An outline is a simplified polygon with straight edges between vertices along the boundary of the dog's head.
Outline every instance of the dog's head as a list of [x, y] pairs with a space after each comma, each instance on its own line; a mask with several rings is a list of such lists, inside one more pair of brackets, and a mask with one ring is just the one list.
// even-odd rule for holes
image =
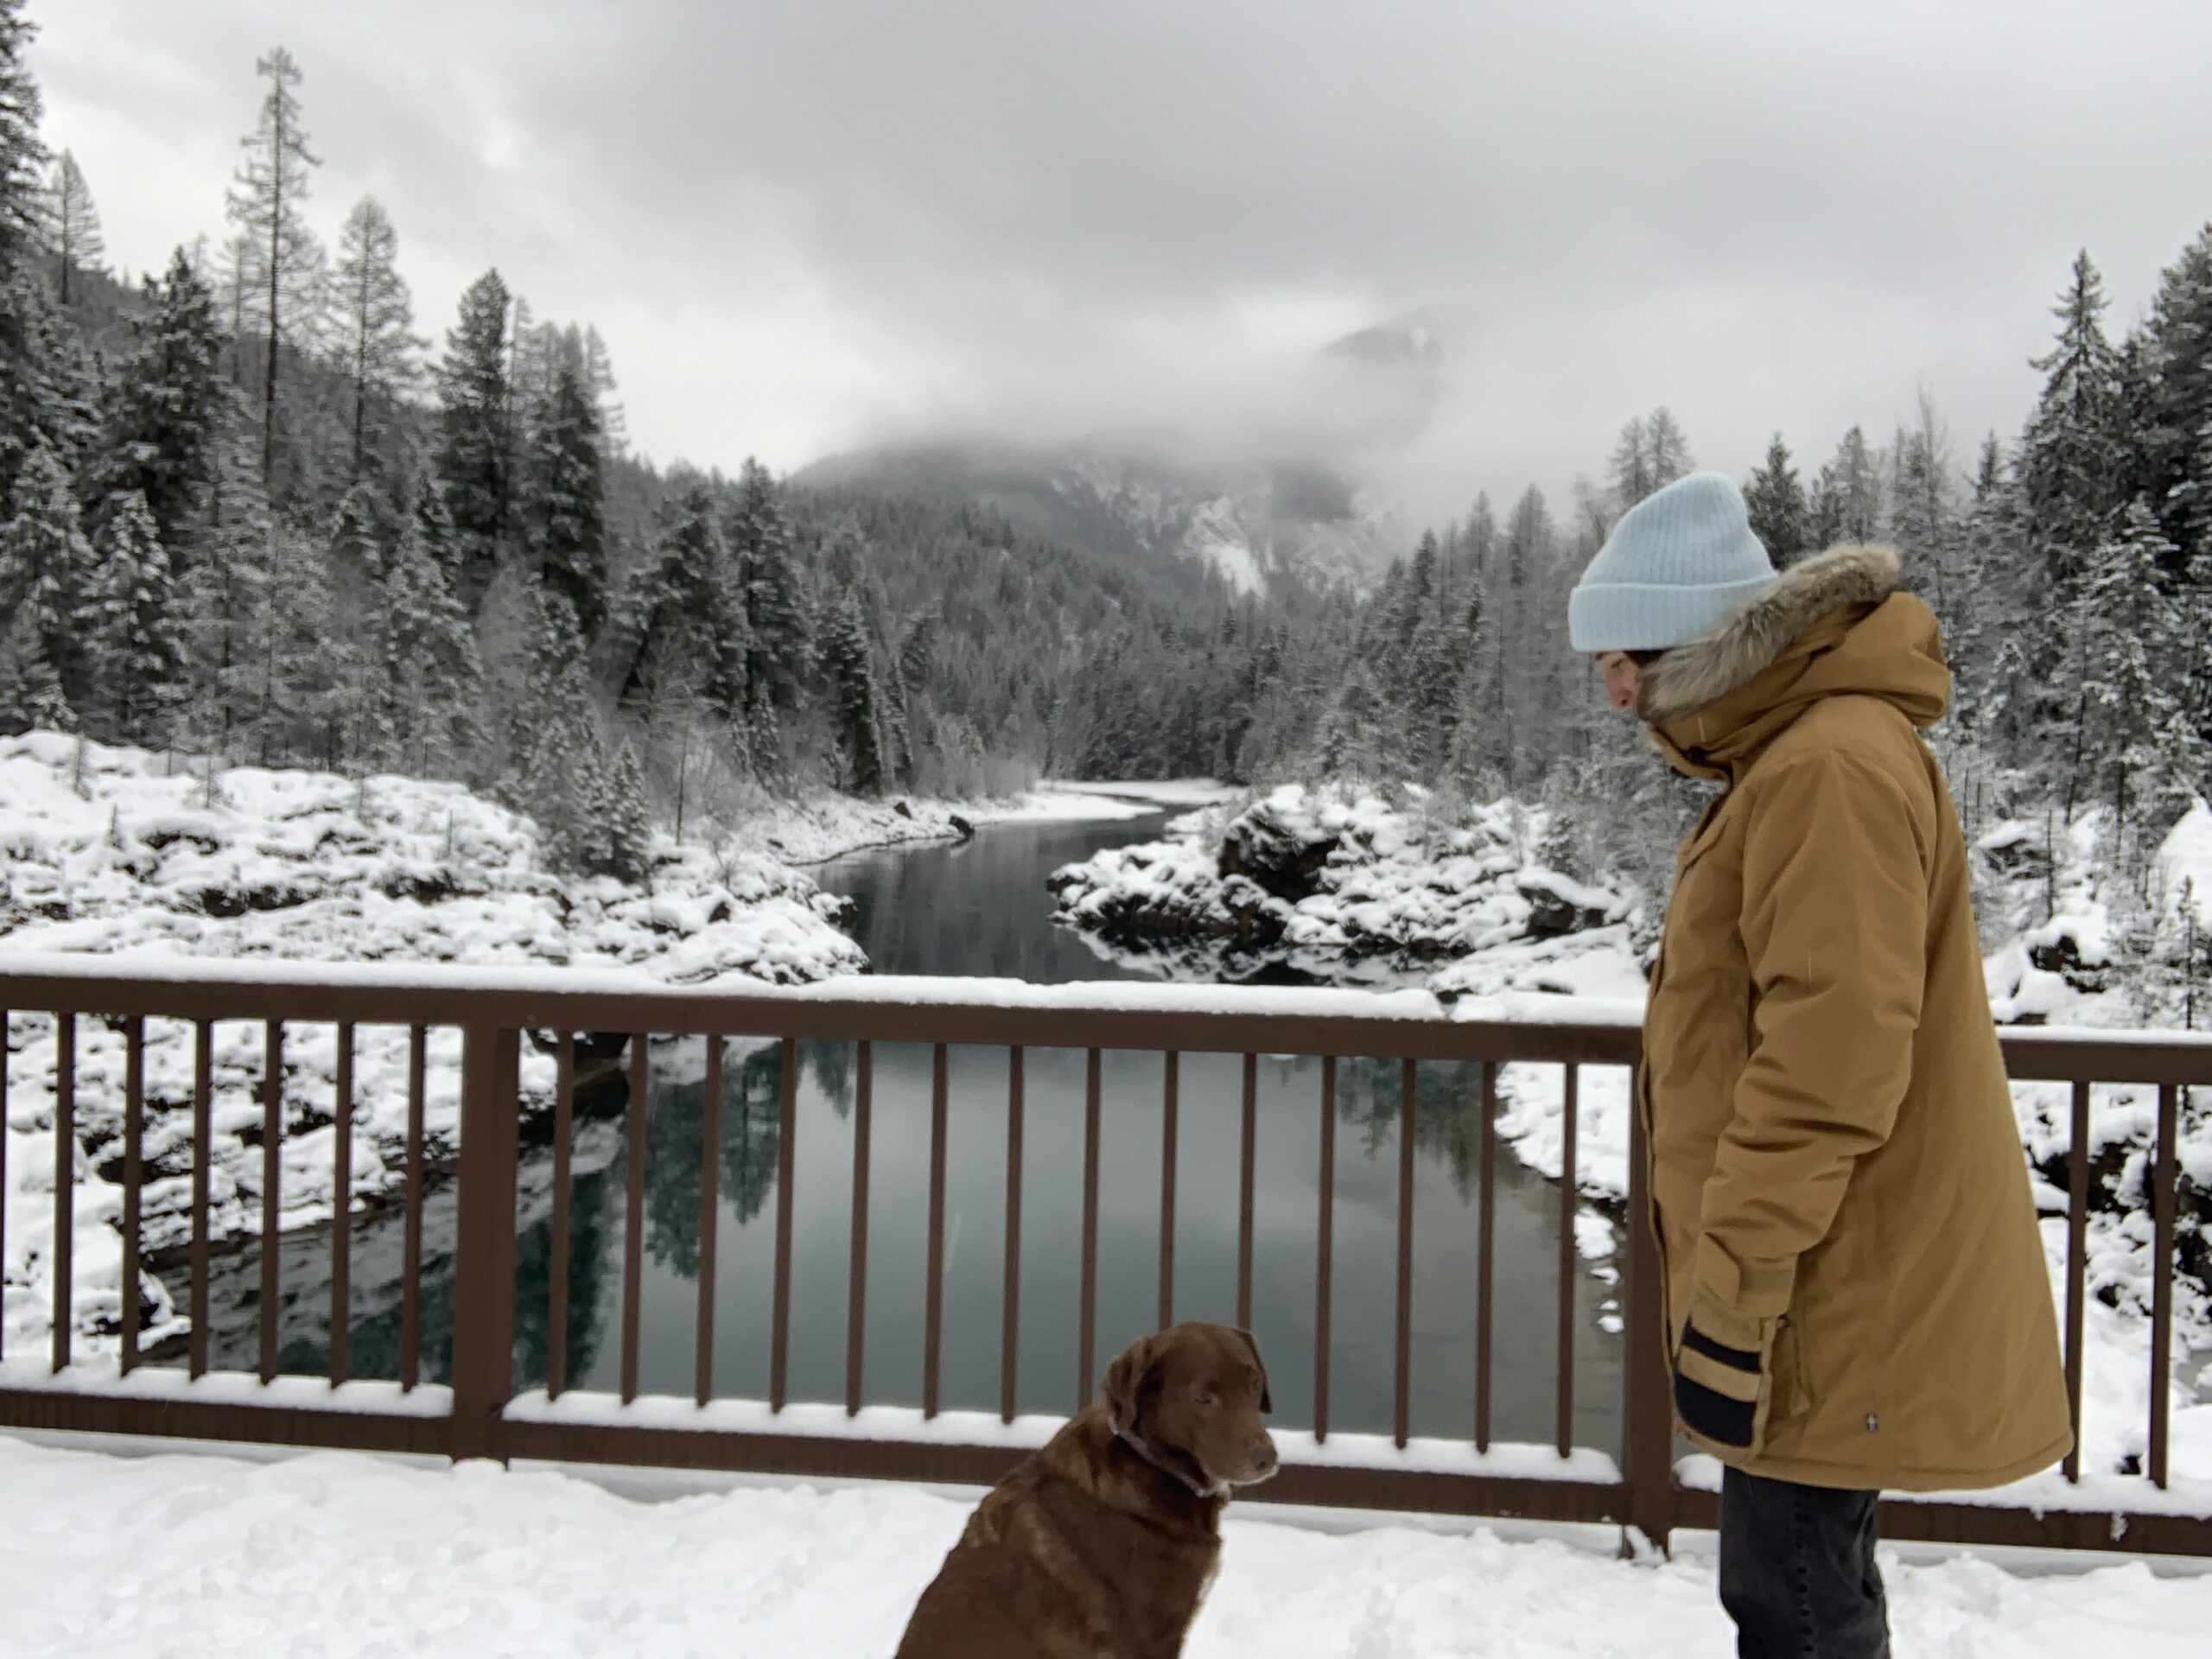
[[1196, 1490], [1216, 1494], [1269, 1478], [1278, 1469], [1277, 1451], [1262, 1420], [1273, 1408], [1267, 1373], [1255, 1339], [1247, 1330], [1211, 1323], [1190, 1321], [1139, 1339], [1112, 1361], [1103, 1391], [1114, 1429], [1137, 1439], [1151, 1455], [1188, 1479]]

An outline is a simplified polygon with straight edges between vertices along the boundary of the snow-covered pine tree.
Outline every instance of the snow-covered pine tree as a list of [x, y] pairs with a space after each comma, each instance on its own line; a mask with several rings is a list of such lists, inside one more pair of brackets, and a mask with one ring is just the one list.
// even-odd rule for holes
[[622, 457], [627, 451], [626, 416], [622, 404], [616, 397], [617, 386], [609, 352], [596, 327], [587, 326], [582, 335], [587, 381], [599, 420], [603, 459], [610, 461]]
[[1745, 491], [1751, 526], [1778, 569], [1790, 564], [1808, 551], [1811, 537], [1809, 511], [1806, 495], [1782, 434], [1778, 430], [1772, 437], [1764, 464], [1753, 472]]
[[429, 343], [414, 334], [411, 294], [397, 267], [397, 235], [387, 213], [373, 196], [364, 196], [352, 209], [341, 231], [334, 284], [342, 352], [352, 383], [350, 480], [357, 482], [403, 395], [415, 389], [422, 378], [420, 355]]
[[843, 785], [853, 793], [869, 797], [880, 793], [887, 783], [887, 759], [882, 747], [881, 711], [874, 656], [858, 595], [849, 585], [839, 590], [830, 607], [820, 646], [820, 668], [827, 687]]
[[434, 539], [443, 519], [435, 483], [426, 477], [417, 477], [416, 506], [409, 516], [380, 589], [376, 644], [380, 696], [372, 721], [386, 763], [414, 777], [465, 774], [482, 738], [480, 713], [483, 677], [474, 632], [451, 585], [450, 573]]
[[60, 302], [66, 308], [74, 301], [78, 271], [99, 270], [106, 253], [99, 219], [88, 183], [73, 153], [65, 148], [54, 162], [50, 181], [48, 231], [49, 244], [57, 262]]
[[635, 751], [627, 741], [618, 743], [610, 765], [603, 768], [598, 791], [602, 822], [600, 832], [600, 866], [594, 873], [612, 875], [628, 883], [642, 882], [652, 868], [652, 825], [643, 771]]
[[2143, 334], [2148, 416], [2133, 437], [2142, 452], [2144, 486], [2169, 539], [2188, 555], [2212, 538], [2212, 224], [2209, 222], [2163, 274]]
[[[2160, 569], [2174, 555], [2147, 503], [2138, 498], [2125, 509], [2118, 532], [2094, 550], [2084, 584], [2080, 614], [2084, 631], [2082, 710], [2087, 728], [2075, 749], [2101, 777], [2116, 832], [2164, 831], [2164, 824], [2144, 825], [2133, 822], [2143, 779], [2157, 766], [2178, 764], [2169, 747], [2177, 704], [2169, 690], [2190, 648], [2179, 634], [2180, 616], [2164, 590]], [[2201, 762], [2181, 759], [2183, 779], [2155, 782], [2149, 792], [2170, 800], [2197, 786]]]
[[462, 295], [456, 323], [448, 334], [444, 356], [437, 372], [439, 405], [437, 470], [455, 537], [457, 594], [472, 612], [480, 605], [509, 535], [512, 490], [508, 428], [507, 332], [511, 295], [498, 272], [493, 270], [476, 280]]
[[1823, 467], [1809, 499], [1811, 548], [1817, 551], [1840, 543], [1865, 543], [1878, 540], [1882, 533], [1883, 480], [1881, 459], [1870, 448], [1861, 427], [1855, 425], [1840, 440], [1835, 454]]
[[302, 78], [299, 66], [286, 49], [278, 46], [256, 61], [256, 73], [268, 82], [255, 130], [240, 141], [245, 155], [228, 200], [228, 215], [242, 237], [241, 250], [251, 261], [251, 289], [246, 300], [262, 349], [262, 470], [264, 486], [274, 493], [276, 415], [284, 348], [305, 352], [319, 344], [326, 291], [327, 255], [304, 216], [311, 173], [321, 162], [309, 150], [296, 88]]
[[[637, 707], [651, 690], [650, 680], [673, 684], [679, 677], [733, 727], [733, 742], [742, 752], [747, 632], [712, 487], [703, 476], [689, 473], [672, 479], [651, 552], [626, 589], [613, 625], [616, 694], [626, 707]], [[657, 659], [661, 671], [648, 674]]]
[[779, 753], [778, 721], [797, 709], [810, 673], [812, 648], [805, 601], [780, 491], [770, 473], [755, 459], [748, 458], [742, 467], [725, 529], [748, 640], [744, 663], [744, 713], [755, 759], [766, 761]]
[[1890, 535], [1904, 558], [1907, 580], [1926, 596], [1948, 631], [1956, 625], [1966, 595], [1960, 573], [1960, 530], [1948, 436], [1925, 390], [1920, 396], [1919, 418], [1912, 428], [1899, 427], [1893, 445], [1890, 497]]
[[1688, 474], [1696, 465], [1688, 438], [1669, 409], [1662, 405], [1653, 410], [1645, 425], [1649, 467], [1654, 489], [1662, 487]]
[[58, 454], [42, 445], [32, 452], [17, 479], [10, 516], [0, 531], [0, 614], [15, 621], [18, 667], [41, 655], [57, 676], [71, 706], [82, 713], [89, 705], [95, 664], [87, 658], [95, 556], [82, 527], [72, 478]]
[[596, 640], [608, 613], [602, 438], [598, 425], [598, 413], [580, 350], [556, 349], [550, 395], [531, 435], [529, 478], [531, 542], [540, 579], [550, 590], [564, 596], [575, 612], [587, 649]]
[[92, 543], [97, 563], [92, 576], [92, 632], [87, 642], [89, 696], [97, 697], [110, 741], [157, 746], [166, 738], [166, 721], [181, 693], [175, 590], [168, 558], [144, 498], [134, 490], [109, 503]]
[[37, 29], [26, 15], [26, 0], [0, 0], [0, 270], [10, 270], [26, 262], [41, 240], [46, 210], [40, 196], [40, 172], [47, 156], [38, 136], [43, 101], [28, 61], [28, 48]]
[[213, 476], [218, 427], [225, 414], [226, 397], [219, 370], [220, 349], [213, 297], [181, 247], [175, 251], [150, 314], [133, 321], [131, 345], [111, 391], [90, 474], [91, 493], [97, 503], [138, 496], [152, 516], [157, 537], [177, 563], [199, 522]]
[[1649, 437], [1643, 418], [1630, 417], [1622, 429], [1610, 462], [1610, 480], [1615, 512], [1622, 514], [1658, 489]]

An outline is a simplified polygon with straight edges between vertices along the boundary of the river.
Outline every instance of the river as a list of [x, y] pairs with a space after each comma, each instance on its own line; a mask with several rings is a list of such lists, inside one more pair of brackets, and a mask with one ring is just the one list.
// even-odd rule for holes
[[[1138, 976], [1052, 923], [1046, 877], [1063, 863], [1160, 833], [1164, 815], [1118, 822], [988, 826], [966, 843], [866, 851], [818, 867], [817, 880], [854, 901], [853, 931], [880, 973], [1014, 977], [1043, 983]], [[1411, 1432], [1464, 1439], [1472, 1427], [1479, 1068], [1423, 1064], [1417, 1080]], [[1395, 1065], [1341, 1064], [1335, 1163], [1331, 1422], [1338, 1430], [1389, 1432], [1392, 1417], [1399, 1082]], [[1020, 1408], [1060, 1414], [1076, 1403], [1084, 1056], [1034, 1048], [1027, 1053], [1020, 1359]], [[1319, 1062], [1262, 1058], [1257, 1073], [1253, 1322], [1270, 1365], [1279, 1423], [1312, 1421]], [[950, 1052], [942, 1405], [995, 1410], [999, 1396], [1007, 1069], [1004, 1051], [955, 1048]], [[931, 1052], [886, 1044], [874, 1055], [865, 1373], [871, 1403], [920, 1403]], [[794, 1158], [791, 1397], [843, 1399], [851, 1222], [853, 1055], [850, 1045], [802, 1044]], [[717, 1393], [757, 1399], [766, 1393], [777, 1205], [779, 1050], [734, 1043], [727, 1052], [719, 1164], [715, 1372]], [[648, 1123], [640, 1370], [644, 1390], [688, 1395], [694, 1379], [703, 1046], [657, 1052]], [[1159, 1055], [1111, 1052], [1103, 1060], [1096, 1363], [1154, 1325], [1157, 1305], [1164, 1065]], [[1495, 1436], [1548, 1442], [1555, 1399], [1558, 1194], [1500, 1148], [1497, 1218]], [[1194, 1054], [1181, 1060], [1173, 1298], [1176, 1317], [1234, 1318], [1242, 1062]], [[626, 1166], [619, 1083], [594, 1102], [601, 1116], [581, 1127], [573, 1197], [569, 1387], [618, 1387]], [[385, 1214], [354, 1222], [353, 1374], [391, 1377], [397, 1372], [399, 1223]], [[519, 1204], [517, 1387], [541, 1386], [546, 1372], [550, 1156], [526, 1152]], [[1576, 1287], [1577, 1440], [1617, 1448], [1618, 1339], [1599, 1327], [1599, 1311], [1616, 1294], [1603, 1264], [1585, 1264]], [[328, 1237], [306, 1235], [284, 1243], [283, 1369], [315, 1374], [326, 1365]], [[250, 1369], [255, 1361], [257, 1250], [225, 1258], [213, 1288], [215, 1363]], [[427, 1206], [423, 1291], [425, 1376], [442, 1376], [450, 1328], [450, 1191]]]

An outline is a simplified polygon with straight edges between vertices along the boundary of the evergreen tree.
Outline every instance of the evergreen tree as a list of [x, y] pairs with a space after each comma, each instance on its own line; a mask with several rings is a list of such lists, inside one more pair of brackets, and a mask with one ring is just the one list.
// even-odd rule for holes
[[1834, 457], [1822, 469], [1809, 503], [1812, 536], [1809, 545], [1818, 550], [1842, 543], [1864, 543], [1878, 540], [1882, 533], [1882, 469], [1880, 461], [1867, 444], [1862, 429], [1855, 424], [1843, 437]]
[[780, 492], [765, 467], [749, 457], [741, 469], [726, 530], [748, 643], [743, 667], [745, 709], [757, 756], [774, 753], [778, 718], [797, 709], [810, 671], [811, 648], [805, 602]]
[[23, 264], [41, 241], [45, 210], [40, 198], [39, 172], [47, 156], [38, 136], [43, 102], [27, 61], [29, 46], [37, 29], [25, 14], [26, 0], [0, 0], [0, 273], [11, 272]]
[[1923, 393], [1920, 421], [1912, 429], [1899, 429], [1893, 445], [1889, 513], [1891, 538], [1904, 557], [1908, 575], [1926, 594], [1947, 628], [1955, 624], [1968, 596], [1960, 582], [1957, 513], [1948, 441], [1930, 400]]
[[2068, 288], [2052, 310], [2061, 326], [2050, 353], [2033, 360], [2046, 378], [2022, 442], [2019, 466], [2026, 531], [2043, 566], [2053, 611], [2078, 599], [2087, 563], [2105, 537], [2121, 503], [2113, 492], [2123, 467], [2113, 429], [2117, 394], [2115, 356], [2105, 336], [2101, 321], [2106, 304], [2100, 276], [2085, 251], [2075, 260]]
[[1686, 435], [1668, 408], [1662, 405], [1653, 411], [1646, 423], [1649, 465], [1654, 488], [1662, 487], [1688, 474], [1696, 465]]
[[322, 319], [326, 256], [304, 216], [311, 170], [321, 162], [309, 149], [296, 92], [302, 73], [288, 51], [279, 46], [257, 60], [256, 73], [268, 82], [255, 130], [240, 141], [245, 153], [229, 198], [229, 216], [241, 236], [240, 251], [251, 265], [241, 267], [241, 278], [251, 272], [253, 293], [249, 302], [263, 347], [262, 471], [264, 487], [273, 489], [281, 355], [287, 346], [303, 351], [315, 345]]
[[87, 182], [73, 153], [65, 149], [54, 162], [49, 188], [48, 232], [59, 270], [59, 298], [65, 308], [73, 302], [73, 280], [79, 270], [99, 270], [105, 251], [99, 219]]
[[2212, 223], [2208, 223], [2163, 275], [2144, 332], [2145, 417], [2133, 436], [2142, 453], [2142, 486], [2160, 517], [2166, 537], [2187, 555], [2212, 537]]
[[1745, 493], [1751, 527], [1778, 568], [1788, 565], [1811, 550], [1808, 504], [1783, 435], [1778, 430], [1771, 440], [1764, 465], [1753, 473]]
[[465, 770], [482, 736], [478, 716], [484, 677], [467, 616], [452, 589], [450, 571], [437, 543], [444, 518], [434, 483], [418, 479], [415, 501], [379, 591], [376, 646], [379, 698], [374, 708], [371, 728], [385, 763], [411, 776], [451, 775]]
[[607, 617], [607, 539], [604, 518], [603, 454], [596, 407], [585, 378], [585, 366], [579, 353], [563, 352], [557, 365], [548, 406], [533, 435], [531, 473], [535, 513], [531, 534], [540, 579], [550, 590], [566, 598], [575, 612], [587, 647], [596, 639]]
[[627, 447], [626, 419], [623, 407], [615, 396], [617, 386], [607, 347], [595, 327], [587, 327], [583, 337], [586, 379], [599, 421], [603, 459], [610, 461], [624, 455]]
[[[2081, 614], [2084, 634], [2083, 704], [2088, 751], [2101, 759], [2115, 825], [2126, 830], [2137, 797], [2139, 779], [2158, 766], [2175, 764], [2169, 745], [2177, 706], [2169, 690], [2190, 648], [2180, 634], [2180, 617], [2164, 591], [2160, 572], [2174, 555], [2147, 504], [2139, 499], [2126, 508], [2119, 532], [2095, 550], [2086, 579]], [[2186, 761], [2183, 791], [2195, 787], [2202, 764], [2193, 757]], [[2170, 785], [2154, 785], [2153, 794], [2171, 794]]]
[[868, 797], [880, 793], [887, 782], [880, 702], [874, 657], [858, 597], [849, 586], [840, 591], [830, 609], [822, 642], [821, 665], [829, 692], [831, 723], [838, 747], [843, 784], [851, 792]]
[[379, 427], [404, 394], [416, 386], [421, 372], [418, 355], [428, 343], [413, 334], [411, 295], [397, 268], [397, 234], [381, 204], [373, 197], [363, 197], [352, 210], [341, 231], [334, 292], [340, 314], [345, 359], [353, 382], [351, 480], [359, 481], [371, 444], [379, 436]]
[[71, 706], [83, 711], [93, 669], [87, 658], [94, 556], [83, 531], [68, 471], [53, 450], [43, 446], [31, 454], [16, 482], [12, 514], [0, 533], [0, 613], [20, 624], [14, 636], [19, 669], [41, 656], [56, 676]]
[[180, 658], [175, 637], [175, 594], [168, 558], [159, 537], [156, 524], [143, 496], [132, 491], [114, 501], [92, 546], [96, 558], [87, 680], [104, 706], [108, 732], [114, 741], [140, 744], [159, 741], [179, 691]]
[[477, 279], [461, 297], [457, 323], [448, 335], [445, 356], [438, 370], [439, 416], [438, 471], [455, 535], [460, 597], [472, 610], [480, 603], [508, 536], [511, 491], [506, 334], [511, 295], [495, 270]]
[[157, 537], [167, 550], [182, 549], [187, 526], [196, 519], [213, 481], [216, 430], [225, 404], [219, 365], [220, 346], [211, 296], [181, 248], [174, 253], [165, 279], [155, 292], [152, 315], [133, 321], [131, 346], [108, 404], [90, 493], [99, 501], [136, 494], [152, 515]]

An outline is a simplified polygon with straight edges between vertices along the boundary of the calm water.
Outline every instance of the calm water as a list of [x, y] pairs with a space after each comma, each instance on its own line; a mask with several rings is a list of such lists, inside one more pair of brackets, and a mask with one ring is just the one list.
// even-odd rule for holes
[[[856, 855], [821, 868], [822, 885], [855, 899], [854, 931], [880, 972], [1071, 980], [1132, 977], [1051, 923], [1047, 874], [1102, 847], [1156, 835], [1158, 818], [1108, 825], [1014, 825], [986, 830], [967, 845]], [[1332, 1427], [1387, 1433], [1391, 1422], [1400, 1085], [1396, 1066], [1348, 1061], [1339, 1065], [1331, 1367]], [[1478, 1068], [1422, 1065], [1416, 1090], [1413, 1433], [1464, 1437], [1472, 1425]], [[1061, 1413], [1076, 1404], [1084, 1056], [1034, 1048], [1027, 1054], [1019, 1365], [1022, 1409]], [[1254, 1323], [1270, 1364], [1280, 1423], [1309, 1422], [1313, 1398], [1320, 1065], [1317, 1060], [1261, 1060], [1255, 1150]], [[1004, 1051], [950, 1051], [943, 1405], [995, 1410], [999, 1395], [1008, 1067]], [[925, 1046], [880, 1046], [875, 1052], [865, 1375], [871, 1402], [914, 1404], [921, 1400], [931, 1054]], [[794, 1172], [791, 1395], [801, 1400], [842, 1400], [851, 1226], [853, 1053], [849, 1045], [801, 1045]], [[734, 1042], [727, 1051], [719, 1164], [715, 1370], [717, 1393], [757, 1398], [766, 1392], [779, 1157], [779, 1051]], [[647, 1139], [640, 1382], [648, 1392], [690, 1393], [695, 1360], [703, 1046], [657, 1049]], [[1116, 1052], [1103, 1057], [1096, 1363], [1155, 1324], [1163, 1122], [1161, 1057]], [[1496, 1434], [1504, 1440], [1549, 1440], [1555, 1388], [1558, 1194], [1500, 1149], [1497, 1202]], [[1226, 1319], [1235, 1316], [1241, 1063], [1236, 1057], [1185, 1056], [1181, 1063], [1173, 1313]], [[574, 1190], [569, 1377], [574, 1388], [618, 1388], [626, 1160], [618, 1082], [584, 1103], [601, 1115], [580, 1126]], [[389, 1216], [354, 1224], [354, 1374], [397, 1374], [400, 1227]], [[551, 1158], [543, 1148], [526, 1154], [518, 1210], [518, 1386], [537, 1386], [545, 1376]], [[1584, 1272], [1576, 1287], [1578, 1440], [1617, 1446], [1618, 1344], [1595, 1321], [1611, 1289]], [[299, 1237], [284, 1244], [284, 1368], [319, 1372], [327, 1355], [327, 1237]], [[424, 1375], [442, 1376], [450, 1329], [452, 1192], [435, 1193], [425, 1215]], [[214, 1291], [216, 1363], [251, 1367], [256, 1351], [257, 1257], [250, 1250], [224, 1262]]]

